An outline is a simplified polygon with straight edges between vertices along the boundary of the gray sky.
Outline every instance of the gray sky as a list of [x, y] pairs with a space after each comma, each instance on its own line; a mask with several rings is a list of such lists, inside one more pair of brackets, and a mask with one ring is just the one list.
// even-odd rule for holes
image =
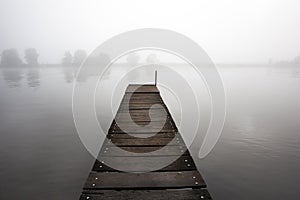
[[140, 28], [164, 28], [182, 33], [194, 40], [203, 47], [212, 59], [218, 63], [266, 63], [270, 57], [274, 60], [288, 60], [300, 54], [300, 0], [249, 0], [245, 1], [241, 0], [192, 0], [181, 1], [171, 0], [118, 0], [43, 0], [0, 0], [0, 51], [6, 48], [17, 48], [22, 56], [24, 48], [35, 47], [40, 54], [40, 62], [45, 63], [59, 62], [65, 50], [73, 51], [79, 48], [85, 49], [90, 52], [108, 38], [125, 31]]

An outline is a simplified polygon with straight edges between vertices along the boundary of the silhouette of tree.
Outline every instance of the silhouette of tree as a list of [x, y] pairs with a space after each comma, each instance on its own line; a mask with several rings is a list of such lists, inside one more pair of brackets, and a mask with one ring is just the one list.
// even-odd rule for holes
[[24, 51], [25, 56], [24, 57], [26, 61], [27, 64], [33, 66], [34, 66], [38, 65], [38, 56], [39, 56], [36, 50], [37, 49], [31, 48], [29, 48]]
[[87, 57], [87, 53], [83, 50], [77, 50], [74, 54], [73, 63], [74, 65], [79, 66], [81, 65], [86, 58]]
[[17, 50], [12, 48], [13, 49], [9, 49], [3, 50], [3, 51], [1, 55], [1, 65], [7, 67], [17, 67], [21, 65], [22, 63], [21, 59], [20, 58]]
[[130, 53], [127, 57], [127, 61], [130, 66], [136, 66], [137, 65], [140, 58], [139, 55], [133, 52], [134, 53]]
[[106, 64], [110, 62], [111, 60], [109, 56], [107, 54], [103, 53], [100, 53], [96, 55], [89, 56], [86, 62], [89, 65], [94, 65], [94, 66]]
[[62, 64], [65, 66], [71, 66], [72, 64], [73, 58], [72, 54], [68, 51], [66, 51], [63, 58], [62, 59]]

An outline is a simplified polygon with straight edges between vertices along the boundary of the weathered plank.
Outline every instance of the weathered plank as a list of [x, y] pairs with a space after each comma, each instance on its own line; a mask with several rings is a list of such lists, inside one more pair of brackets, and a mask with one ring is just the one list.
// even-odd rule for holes
[[125, 104], [123, 104], [120, 106], [118, 111], [121, 112], [128, 112], [129, 109], [129, 111], [136, 110], [157, 110], [161, 109], [166, 110], [166, 106], [161, 104], [158, 106], [155, 104], [148, 103], [150, 104], [142, 103], [140, 103], [142, 104], [130, 104], [130, 106]]
[[[107, 138], [110, 139], [115, 138], [132, 139], [134, 137], [146, 138], [149, 137], [149, 134], [153, 134], [154, 133], [128, 133], [121, 132], [117, 133], [113, 133], [107, 134]], [[156, 135], [152, 137], [159, 138], [170, 138], [179, 137], [177, 133], [175, 132], [166, 132], [168, 133], [162, 132], [158, 132], [160, 133], [155, 134]]]
[[151, 98], [162, 99], [159, 93], [125, 93], [123, 97], [123, 99], [126, 98], [130, 98], [132, 97], [137, 98], [141, 98], [146, 97]]
[[126, 93], [133, 93], [131, 92], [138, 93], [159, 93], [159, 91], [156, 86], [152, 85], [129, 85], [127, 88]]
[[201, 188], [206, 187], [202, 177], [198, 171], [194, 170], [195, 171], [171, 172], [162, 172], [140, 173], [135, 173], [113, 172], [100, 173], [96, 172], [91, 172], [84, 186], [84, 189], [146, 189], [150, 188], [154, 189], [179, 188]]
[[110, 133], [116, 133], [126, 131], [126, 132], [137, 133], [143, 133], [150, 132], [154, 133], [163, 132], [176, 132], [178, 131], [177, 128], [167, 123], [163, 125], [155, 122], [153, 122], [150, 124], [145, 125], [145, 127], [139, 127], [139, 125], [137, 124], [126, 123], [124, 122], [122, 123], [118, 122], [118, 124], [113, 124], [109, 130]]
[[148, 128], [143, 126], [147, 126], [151, 125], [151, 127], [156, 128], [170, 128], [175, 130], [176, 129], [174, 124], [173, 121], [168, 118], [166, 118], [162, 121], [150, 121], [152, 122], [146, 121], [139, 121], [141, 122], [137, 125], [133, 120], [131, 123], [128, 123], [128, 121], [114, 120], [113, 124], [112, 125], [113, 128], [119, 128], [119, 126], [121, 126], [127, 128], [135, 127], [139, 127]]
[[[149, 121], [151, 119], [151, 121], [160, 121], [168, 119], [170, 119], [170, 118], [166, 112], [162, 110], [156, 109], [154, 109], [149, 112], [149, 110], [131, 110], [127, 112], [120, 112], [116, 115], [116, 119], [118, 119], [124, 121], [124, 122], [129, 120], [131, 119], [135, 119], [135, 121], [141, 121], [145, 120], [142, 118], [147, 118], [148, 120], [146, 121]], [[152, 119], [150, 118], [151, 115]], [[140, 119], [141, 118], [143, 119]]]
[[[130, 156], [134, 157], [135, 156], [141, 156], [141, 154], [145, 154], [142, 156], [179, 156], [185, 153], [186, 151], [187, 150], [185, 146], [166, 146], [158, 148], [156, 147], [158, 146], [128, 146], [130, 147], [125, 146], [121, 147], [115, 146], [109, 146], [105, 145], [101, 150], [99, 156], [99, 158], [104, 157]], [[136, 153], [137, 154], [132, 154], [132, 153]]]
[[146, 169], [152, 168], [156, 166], [157, 162], [162, 163], [167, 160], [169, 159], [176, 160], [170, 164], [166, 166], [156, 170], [161, 172], [164, 171], [183, 171], [196, 170], [196, 168], [195, 164], [190, 156], [186, 154], [182, 156], [181, 155], [178, 159], [178, 156], [162, 156], [153, 158], [153, 157], [147, 157], [143, 156], [141, 157], [102, 157], [101, 160], [97, 160], [94, 165], [93, 167], [93, 171], [103, 172], [108, 171], [117, 171], [116, 169], [109, 167], [112, 166], [123, 166], [122, 170], [123, 169], [125, 169], [124, 164], [125, 162], [126, 164], [126, 171], [131, 172], [145, 172]]
[[119, 147], [126, 146], [132, 146], [130, 147], [137, 146], [167, 146], [165, 145], [174, 146], [185, 146], [182, 140], [178, 140], [171, 138], [155, 138], [149, 137], [151, 138], [144, 138], [126, 139], [117, 139], [113, 138], [112, 137], [111, 142], [107, 143], [107, 147], [111, 146], [115, 146], [114, 145]]
[[155, 107], [147, 106], [141, 106], [137, 108], [130, 108], [128, 109], [128, 106], [121, 106], [121, 104], [118, 110], [118, 113], [128, 112], [129, 109], [130, 112], [139, 112], [141, 111], [146, 112], [144, 111], [149, 112], [150, 108], [151, 108], [152, 111], [160, 110], [161, 111], [166, 111], [166, 106], [161, 107], [157, 107], [153, 106]]
[[136, 200], [190, 200], [210, 200], [212, 199], [210, 195], [206, 189], [192, 189], [188, 190], [123, 190], [119, 191], [113, 190], [84, 190], [82, 195], [79, 200]]
[[185, 153], [187, 150], [185, 146], [157, 146], [109, 146], [105, 145], [101, 150], [99, 156], [102, 157], [111, 157], [116, 156], [114, 157], [121, 156], [133, 156], [131, 157], [137, 156], [141, 156], [141, 154], [144, 154], [144, 156], [179, 156]]
[[163, 104], [163, 103], [162, 99], [158, 98], [153, 98], [145, 96], [144, 97], [140, 97], [130, 96], [132, 97], [128, 96], [130, 97], [123, 98], [121, 103], [125, 103], [124, 104], [128, 103], [132, 104], [130, 103], [135, 103], [140, 104], [138, 103], [157, 104], [155, 103], [159, 104]]
[[[168, 118], [166, 118], [162, 121], [140, 121], [139, 126], [146, 126], [150, 124], [154, 127], [162, 127], [162, 125], [169, 128], [176, 129], [175, 125], [174, 125], [173, 121]], [[114, 120], [113, 125], [112, 123], [113, 128], [119, 125], [123, 126], [126, 125], [128, 127], [134, 127], [138, 125], [132, 121], [130, 122], [132, 123], [128, 123], [128, 121], [116, 120]]]

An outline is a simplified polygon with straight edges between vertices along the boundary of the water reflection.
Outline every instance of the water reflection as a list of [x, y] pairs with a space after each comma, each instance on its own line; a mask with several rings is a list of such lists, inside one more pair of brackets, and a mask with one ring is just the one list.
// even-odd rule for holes
[[63, 70], [64, 78], [65, 82], [68, 83], [72, 83], [76, 75], [77, 69], [78, 68], [72, 67], [63, 67], [62, 72]]
[[40, 85], [40, 69], [39, 67], [36, 67], [32, 68], [28, 68], [27, 75], [27, 83], [28, 87], [35, 88], [39, 87]]
[[21, 82], [24, 77], [24, 70], [23, 70], [20, 68], [5, 68], [1, 69], [1, 70], [3, 78], [7, 84], [9, 88], [17, 88], [21, 86]]

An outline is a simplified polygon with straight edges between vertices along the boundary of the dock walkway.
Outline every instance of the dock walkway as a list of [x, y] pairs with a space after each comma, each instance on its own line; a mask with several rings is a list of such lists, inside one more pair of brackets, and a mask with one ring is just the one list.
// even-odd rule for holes
[[[175, 123], [160, 95], [158, 88], [154, 85], [129, 85], [126, 90], [118, 111], [114, 119], [98, 156], [84, 186], [80, 200], [139, 200], [161, 200], [165, 199], [176, 200], [194, 200], [198, 199], [209, 200], [211, 198], [206, 188], [206, 184], [198, 171], [192, 158], [183, 140], [178, 131]], [[174, 158], [174, 162], [162, 168], [155, 171], [148, 172], [156, 163]], [[150, 122], [153, 130], [160, 128], [157, 134], [146, 137], [151, 133], [148, 126], [146, 131], [141, 131], [140, 127], [147, 126]], [[109, 167], [112, 166], [122, 166], [126, 163], [125, 172]], [[152, 120], [150, 120], [149, 109], [154, 104], [162, 105], [153, 109], [151, 114]], [[139, 127], [133, 126], [129, 121], [133, 120]], [[162, 129], [159, 127], [163, 119], [165, 122]], [[127, 116], [128, 108], [131, 119]], [[126, 127], [126, 133], [121, 130]], [[126, 151], [120, 151], [120, 148]], [[127, 134], [129, 129], [130, 134]]]

